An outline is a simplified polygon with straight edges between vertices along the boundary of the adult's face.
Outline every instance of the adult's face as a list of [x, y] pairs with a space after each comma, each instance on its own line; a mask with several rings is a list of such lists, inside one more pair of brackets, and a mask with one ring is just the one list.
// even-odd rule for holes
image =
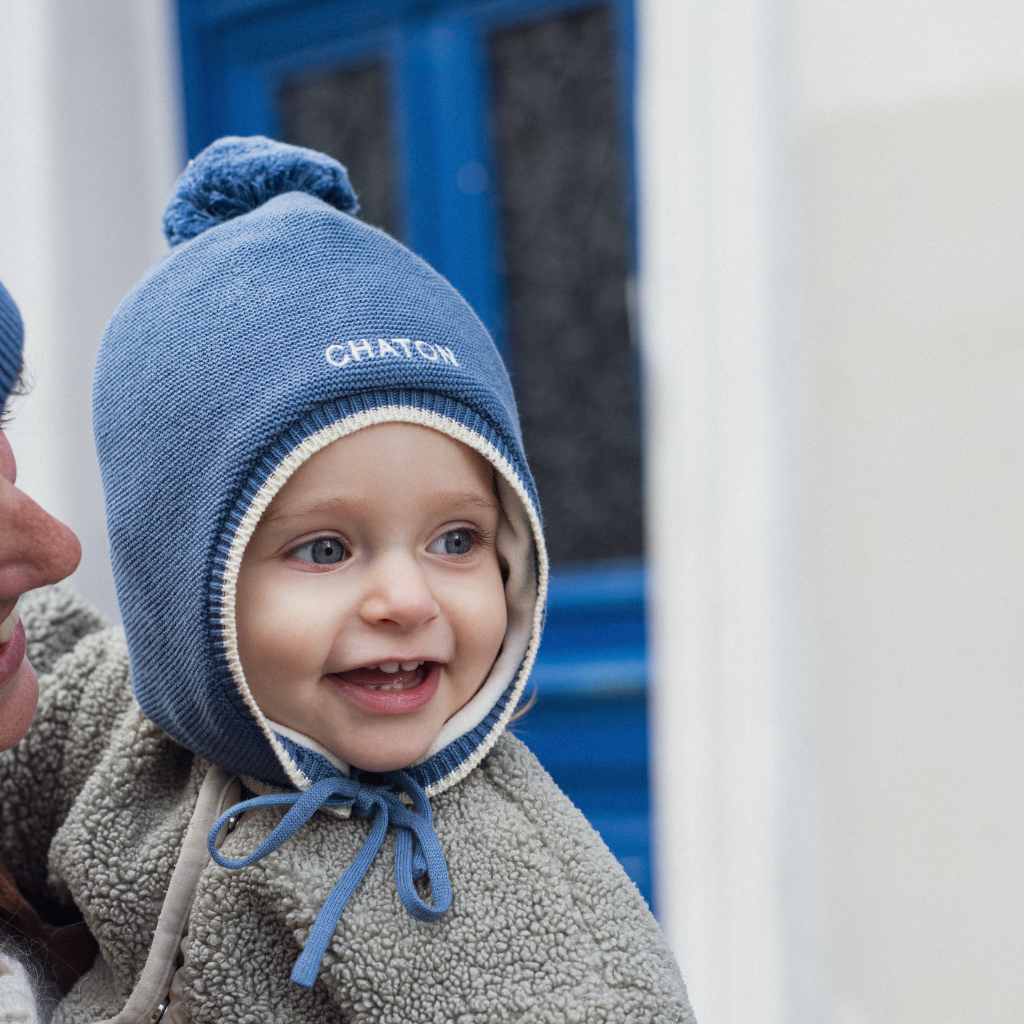
[[16, 604], [21, 595], [33, 589], [57, 582], [73, 572], [80, 560], [81, 550], [77, 537], [69, 528], [54, 518], [16, 487], [16, 462], [6, 434], [0, 429], [0, 750], [11, 746], [22, 737], [32, 719], [37, 699], [37, 679], [26, 658], [24, 629], [17, 617]]

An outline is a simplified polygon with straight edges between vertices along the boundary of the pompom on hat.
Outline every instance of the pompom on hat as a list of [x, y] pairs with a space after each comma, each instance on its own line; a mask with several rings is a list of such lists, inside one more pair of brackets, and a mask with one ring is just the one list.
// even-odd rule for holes
[[525, 458], [516, 407], [507, 372], [485, 327], [451, 284], [393, 238], [351, 216], [358, 204], [344, 167], [324, 154], [258, 137], [219, 139], [187, 165], [167, 209], [163, 225], [174, 250], [121, 303], [107, 328], [98, 357], [94, 391], [94, 428], [105, 492], [114, 575], [130, 650], [136, 694], [145, 713], [183, 745], [238, 774], [302, 790], [345, 769], [312, 741], [269, 723], [252, 698], [239, 659], [234, 597], [242, 554], [265, 508], [295, 470], [320, 449], [353, 431], [382, 422], [408, 422], [434, 428], [480, 452], [494, 467], [503, 514], [497, 545], [507, 578], [509, 626], [498, 661], [476, 695], [446, 725], [424, 760], [407, 771], [431, 795], [464, 778], [494, 744], [519, 702], [540, 639], [548, 575], [537, 493]]
[[226, 137], [215, 142], [196, 160], [190, 162], [181, 176], [163, 219], [164, 235], [172, 247], [197, 236], [209, 228], [250, 212], [275, 196], [299, 191], [317, 197], [340, 211], [353, 214], [358, 213], [358, 202], [345, 168], [335, 160], [321, 153], [259, 137], [248, 138]]
[[23, 356], [22, 354], [24, 331], [21, 315], [13, 299], [0, 281], [0, 411], [2, 411], [21, 373]]

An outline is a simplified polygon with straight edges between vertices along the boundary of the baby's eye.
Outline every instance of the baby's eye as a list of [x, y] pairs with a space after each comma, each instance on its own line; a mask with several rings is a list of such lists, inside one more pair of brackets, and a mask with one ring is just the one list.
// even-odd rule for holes
[[450, 555], [464, 555], [470, 553], [476, 544], [477, 538], [475, 531], [467, 527], [461, 527], [446, 531], [431, 543], [427, 548], [430, 553]]
[[339, 538], [325, 536], [317, 538], [297, 547], [290, 552], [291, 556], [307, 562], [320, 565], [329, 565], [339, 563], [345, 559], [348, 553], [343, 542]]

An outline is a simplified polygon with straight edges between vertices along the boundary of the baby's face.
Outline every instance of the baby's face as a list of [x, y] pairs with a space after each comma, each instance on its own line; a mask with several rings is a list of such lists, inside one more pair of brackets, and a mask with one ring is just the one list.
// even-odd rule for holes
[[311, 737], [347, 763], [366, 770], [385, 771], [408, 766], [423, 757], [445, 722], [473, 696], [487, 675], [499, 651], [507, 626], [506, 602], [496, 548], [499, 509], [490, 465], [473, 450], [436, 431], [408, 424], [390, 423], [366, 428], [333, 443], [305, 462], [275, 497], [246, 548], [237, 585], [237, 627], [242, 665], [254, 698], [269, 719]]

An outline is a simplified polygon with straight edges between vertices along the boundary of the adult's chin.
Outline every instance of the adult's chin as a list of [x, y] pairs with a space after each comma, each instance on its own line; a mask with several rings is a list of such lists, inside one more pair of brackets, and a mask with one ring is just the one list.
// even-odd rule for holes
[[0, 750], [7, 749], [17, 743], [24, 735], [32, 721], [38, 700], [38, 684], [36, 675], [27, 659], [23, 659], [19, 667], [0, 687]]

